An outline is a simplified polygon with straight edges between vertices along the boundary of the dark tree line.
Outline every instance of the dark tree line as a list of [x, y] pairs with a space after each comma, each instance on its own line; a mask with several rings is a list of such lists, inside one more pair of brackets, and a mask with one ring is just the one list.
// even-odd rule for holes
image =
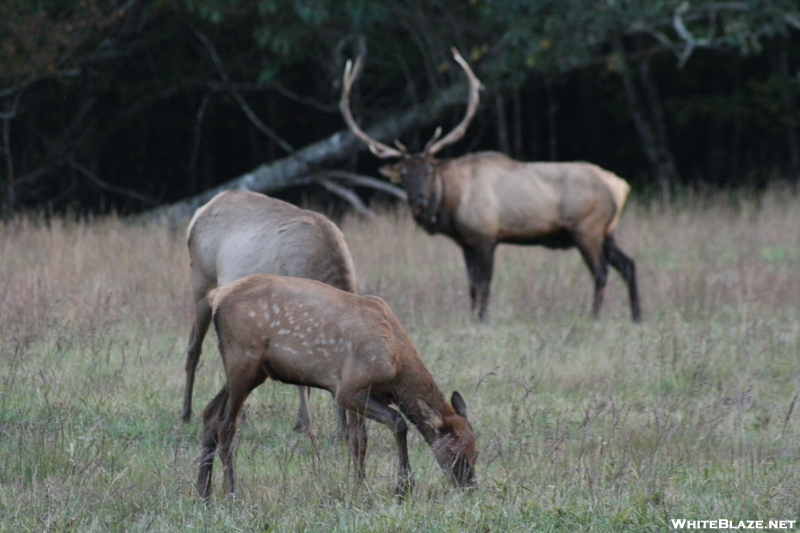
[[[449, 155], [494, 148], [526, 160], [589, 160], [625, 176], [640, 193], [670, 194], [682, 187], [701, 184], [713, 187], [758, 186], [777, 179], [799, 182], [798, 96], [800, 92], [800, 7], [795, 0], [706, 1], [662, 0], [260, 0], [6, 0], [0, 6], [0, 192], [5, 215], [27, 209], [133, 212], [181, 200], [251, 173], [309, 193], [325, 190], [343, 196], [364, 186], [361, 176], [377, 176], [377, 161], [357, 143], [341, 143], [336, 134], [345, 128], [337, 107], [344, 61], [363, 53], [366, 63], [353, 104], [361, 124], [381, 126], [385, 142], [399, 136], [410, 149], [419, 149], [438, 124], [450, 128], [463, 114], [458, 85], [462, 81], [448, 54], [454, 45], [466, 56], [485, 85], [480, 112], [464, 140], [449, 149]], [[330, 176], [351, 177], [334, 185]]]

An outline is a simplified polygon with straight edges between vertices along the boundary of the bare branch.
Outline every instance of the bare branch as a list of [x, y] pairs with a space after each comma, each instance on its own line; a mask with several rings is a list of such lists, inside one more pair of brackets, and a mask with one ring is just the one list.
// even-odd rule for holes
[[70, 166], [78, 171], [90, 181], [102, 189], [122, 195], [130, 197], [150, 205], [158, 205], [159, 202], [132, 190], [111, 185], [102, 180], [86, 167], [70, 157], [65, 160]]
[[230, 82], [230, 78], [220, 57], [213, 44], [207, 36], [192, 24], [188, 23], [191, 30], [206, 48], [214, 63], [225, 85], [225, 87], [234, 97], [239, 104], [245, 114], [256, 127], [270, 138], [285, 151], [290, 154], [295, 151], [293, 147], [273, 130], [264, 124], [248, 104], [238, 89]]
[[800, 30], [800, 19], [791, 14], [785, 14], [784, 17], [785, 22], [795, 29]]
[[372, 177], [339, 170], [331, 170], [319, 173], [318, 176], [328, 179], [336, 179], [349, 182], [354, 185], [370, 188], [393, 196], [403, 201], [407, 201], [407, 194], [404, 189], [378, 179]]
[[194, 136], [191, 156], [189, 166], [189, 172], [194, 173], [199, 155], [201, 140], [202, 128], [201, 128], [204, 118], [206, 109], [213, 94], [210, 92], [205, 94], [197, 110], [194, 129]]
[[311, 178], [310, 182], [317, 183], [325, 188], [329, 191], [343, 199], [356, 209], [360, 214], [369, 218], [374, 218], [375, 215], [373, 211], [367, 207], [358, 195], [350, 189], [337, 184], [325, 178], [317, 177], [319, 178]]

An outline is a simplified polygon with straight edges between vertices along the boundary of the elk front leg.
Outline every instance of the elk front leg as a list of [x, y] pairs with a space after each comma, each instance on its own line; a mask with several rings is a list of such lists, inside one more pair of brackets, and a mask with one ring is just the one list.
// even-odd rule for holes
[[493, 266], [494, 243], [483, 243], [478, 245], [462, 245], [463, 252], [468, 274], [473, 315], [474, 313], [480, 321], [486, 321], [488, 317], [488, 308], [490, 296], [490, 290]]
[[203, 295], [202, 299], [198, 300], [196, 306], [195, 321], [190, 334], [186, 365], [185, 369], [186, 373], [186, 378], [182, 411], [181, 418], [184, 422], [188, 422], [191, 417], [192, 409], [192, 399], [195, 374], [202, 348], [203, 341], [210, 324], [212, 314], [211, 309]]
[[582, 256], [592, 275], [594, 283], [594, 295], [592, 309], [592, 316], [597, 319], [603, 302], [608, 273], [607, 259], [602, 242], [599, 237], [592, 235], [575, 236], [575, 242]]
[[[413, 477], [410, 465], [407, 443], [407, 432], [408, 428], [405, 420], [399, 412], [379, 402], [367, 394], [360, 394], [344, 402], [338, 397], [341, 404], [350, 411], [347, 416], [348, 420], [348, 430], [351, 426], [351, 419], [356, 418], [363, 420], [363, 415], [388, 427], [394, 433], [398, 457], [398, 482], [395, 488], [395, 494], [402, 499], [413, 490]], [[360, 457], [362, 474], [363, 479], [363, 457]], [[366, 447], [365, 443], [364, 452]]]
[[347, 416], [345, 433], [345, 437], [351, 457], [352, 457], [356, 482], [360, 486], [363, 482], [365, 478], [365, 461], [368, 439], [368, 435], [364, 417], [354, 412], [350, 412]]
[[298, 386], [299, 397], [300, 401], [299, 407], [297, 412], [295, 425], [293, 429], [294, 431], [306, 434], [309, 438], [314, 439], [316, 436], [315, 432], [311, 424], [311, 418], [308, 403], [309, 391], [309, 387], [303, 386]]

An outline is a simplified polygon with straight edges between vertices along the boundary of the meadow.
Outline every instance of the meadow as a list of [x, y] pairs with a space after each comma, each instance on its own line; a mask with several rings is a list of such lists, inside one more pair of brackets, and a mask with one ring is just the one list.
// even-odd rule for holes
[[200, 429], [199, 413], [224, 383], [214, 333], [207, 337], [196, 384], [193, 420], [179, 422], [186, 348], [192, 315], [188, 259], [183, 228], [160, 223], [130, 224], [115, 218], [88, 220], [22, 218], [0, 229], [0, 531], [420, 532], [613, 531], [672, 531], [676, 520], [799, 520], [800, 511], [800, 197], [778, 186], [761, 194], [690, 195], [670, 206], [630, 202], [617, 230], [617, 242], [637, 263], [643, 311], [642, 324], [632, 324], [622, 277], [612, 270], [600, 319], [589, 318], [592, 281], [577, 252], [506, 246], [498, 249], [489, 324], [472, 321], [461, 252], [448, 238], [428, 236], [415, 226], [403, 206], [371, 220], [348, 216], [340, 223], [354, 257], [360, 292], [382, 296], [397, 314], [446, 396], [456, 389], [465, 397], [479, 446], [478, 489], [466, 493], [451, 488], [416, 430], [409, 433], [416, 490], [405, 503], [391, 497], [397, 462], [389, 430], [371, 422], [366, 485], [355, 487], [345, 447], [334, 439], [336, 421], [329, 394], [312, 390], [312, 412], [319, 437], [314, 441], [292, 431], [297, 402], [296, 388], [268, 381], [249, 398], [237, 450], [238, 493], [226, 498], [217, 461], [211, 503], [200, 503], [194, 494]]

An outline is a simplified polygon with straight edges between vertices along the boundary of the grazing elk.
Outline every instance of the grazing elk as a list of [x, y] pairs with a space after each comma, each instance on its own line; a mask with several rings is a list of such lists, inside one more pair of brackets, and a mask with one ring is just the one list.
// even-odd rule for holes
[[[213, 288], [254, 273], [270, 273], [318, 280], [345, 291], [355, 292], [355, 276], [352, 258], [341, 231], [324, 216], [255, 192], [235, 189], [222, 192], [197, 209], [188, 227], [187, 234], [195, 301], [195, 321], [191, 331], [187, 355], [185, 392], [181, 418], [187, 422], [191, 416], [194, 379], [203, 341], [211, 320], [211, 309], [205, 295]], [[307, 405], [308, 389], [300, 386], [300, 405], [297, 415], [295, 430], [314, 436]]]
[[384, 301], [378, 297], [353, 295], [316, 281], [265, 274], [255, 274], [214, 289], [208, 295], [227, 380], [223, 388], [204, 410], [202, 441], [197, 487], [198, 494], [206, 500], [210, 494], [213, 460], [218, 447], [228, 493], [234, 493], [234, 458], [232, 449], [239, 411], [251, 391], [269, 378], [286, 383], [315, 387], [331, 391], [338, 407], [347, 410], [346, 440], [354, 461], [357, 481], [363, 480], [367, 435], [364, 417], [380, 422], [394, 433], [399, 463], [398, 495], [405, 495], [413, 486], [406, 439], [407, 425], [402, 414], [415, 425], [431, 447], [437, 460], [457, 487], [475, 484], [474, 466], [477, 456], [473, 431], [467, 418], [466, 404], [458, 392], [454, 392], [450, 402], [446, 400], [414, 348], [408, 335]]
[[349, 95], [359, 69], [360, 59], [346, 64], [340, 108], [346, 123], [354, 135], [366, 143], [374, 154], [381, 158], [399, 158], [399, 162], [381, 168], [381, 172], [392, 179], [402, 181], [415, 221], [431, 234], [442, 233], [450, 237], [462, 248], [467, 267], [473, 311], [484, 321], [487, 317], [494, 252], [498, 243], [541, 245], [550, 248], [578, 248], [594, 278], [593, 315], [598, 315], [603, 299], [609, 264], [619, 271], [627, 284], [633, 321], [640, 321], [640, 311], [634, 261], [622, 252], [616, 244], [612, 235], [630, 188], [626, 181], [612, 173], [589, 163], [518, 162], [498, 152], [480, 152], [453, 159], [435, 159], [434, 154], [463, 136], [478, 107], [481, 84], [464, 59], [453, 49], [454, 56], [467, 75], [469, 82], [469, 97], [466, 115], [448, 135], [440, 139], [440, 127], [421, 153], [411, 154], [396, 140], [396, 149], [367, 136], [356, 123], [350, 110]]

